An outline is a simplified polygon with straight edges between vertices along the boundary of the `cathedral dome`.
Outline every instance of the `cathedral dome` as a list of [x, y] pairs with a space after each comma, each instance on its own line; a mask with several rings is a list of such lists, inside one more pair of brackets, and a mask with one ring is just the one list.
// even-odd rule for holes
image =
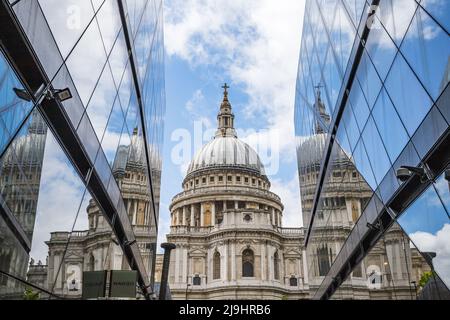
[[[120, 172], [124, 173], [126, 169], [130, 167], [137, 168], [145, 169], [146, 165], [146, 160], [144, 140], [142, 138], [138, 133], [138, 129], [135, 128], [132, 135], [131, 139], [130, 144], [126, 145], [121, 145], [119, 146], [112, 166], [113, 172]], [[151, 145], [147, 148], [149, 148], [150, 165], [152, 169], [156, 169], [160, 168], [161, 161], [158, 150]]]
[[190, 164], [187, 171], [187, 175], [197, 171], [216, 168], [234, 168], [253, 171], [255, 173], [261, 175], [265, 175], [264, 168], [256, 151], [246, 143], [238, 139], [234, 126], [234, 115], [232, 112], [232, 107], [228, 99], [228, 87], [225, 83], [224, 90], [224, 95], [217, 118], [218, 122], [218, 129], [213, 140], [204, 146], [194, 158]]
[[188, 168], [187, 174], [204, 169], [217, 168], [239, 168], [253, 171], [258, 174], [265, 175], [264, 168], [256, 151], [244, 142], [233, 136], [216, 136], [212, 141], [205, 145], [203, 147], [190, 164]]

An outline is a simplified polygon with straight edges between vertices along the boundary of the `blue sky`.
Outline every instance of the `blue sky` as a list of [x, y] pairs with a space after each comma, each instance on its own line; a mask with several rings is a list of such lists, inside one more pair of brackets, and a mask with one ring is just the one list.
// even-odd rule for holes
[[[239, 136], [259, 151], [272, 183], [272, 191], [280, 195], [285, 206], [283, 222], [285, 226], [297, 227], [302, 225], [295, 150], [293, 119], [295, 85], [303, 19], [304, 1], [260, 1], [190, 1], [168, 0], [165, 5], [166, 87], [166, 112], [160, 216], [160, 241], [164, 241], [170, 223], [168, 207], [173, 196], [180, 192], [185, 170], [190, 160], [204, 143], [209, 141], [216, 126], [216, 117], [222, 97], [222, 86], [225, 81], [230, 85], [229, 96], [235, 116], [235, 123]], [[180, 144], [190, 151], [182, 154]]]
[[[293, 122], [294, 95], [303, 19], [304, 1], [294, 0], [166, 0], [165, 5], [166, 102], [165, 133], [161, 195], [159, 240], [164, 241], [169, 228], [169, 214], [168, 207], [173, 196], [180, 192], [185, 169], [198, 149], [211, 139], [216, 127], [216, 116], [222, 97], [222, 86], [225, 81], [231, 86], [229, 97], [235, 114], [238, 136], [258, 150], [272, 183], [272, 191], [280, 196], [285, 206], [283, 222], [285, 226], [298, 226], [302, 224], [301, 217]], [[86, 209], [90, 197], [89, 193], [84, 194], [84, 185], [50, 132], [47, 138], [31, 255], [36, 260], [45, 261], [48, 249], [45, 243], [52, 231], [83, 230], [88, 228]], [[49, 14], [53, 19], [50, 24], [58, 42], [65, 43], [67, 30], [58, 26], [65, 25], [65, 9], [43, 1], [45, 11], [62, 10], [59, 14]], [[90, 116], [95, 118], [96, 130], [103, 133], [107, 108], [96, 108]], [[103, 57], [103, 51], [97, 53], [92, 47], [87, 58], [84, 54], [77, 57], [90, 63], [85, 65], [85, 70], [92, 70], [100, 63], [92, 57]], [[88, 71], [73, 73], [82, 93], [92, 80]], [[102, 144], [106, 151], [115, 151], [117, 147], [117, 137], [109, 135]], [[107, 86], [101, 90], [98, 103], [105, 102], [110, 95]], [[103, 30], [113, 30], [120, 21], [107, 20]], [[189, 150], [180, 154], [180, 146], [187, 144]], [[114, 36], [111, 32], [102, 35], [106, 37]]]

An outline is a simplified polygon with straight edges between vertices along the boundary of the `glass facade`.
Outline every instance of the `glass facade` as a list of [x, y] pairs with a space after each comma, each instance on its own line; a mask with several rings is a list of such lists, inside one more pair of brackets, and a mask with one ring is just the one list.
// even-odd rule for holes
[[[0, 298], [23, 298], [26, 287], [41, 293], [41, 297], [80, 297], [82, 289], [82, 271], [128, 269], [137, 270], [140, 292], [147, 298], [153, 289], [160, 191], [161, 161], [165, 107], [163, 21], [163, 5], [161, 0], [102, 0], [62, 1], [23, 0], [1, 2], [1, 14], [5, 27], [1, 35], [0, 76]], [[65, 89], [71, 90], [69, 100], [63, 94]]]
[[433, 297], [447, 297], [450, 284], [450, 254], [446, 248], [450, 240], [449, 180], [450, 40], [449, 33], [450, 3], [446, 1], [382, 0], [373, 2], [360, 0], [336, 1], [307, 0], [297, 79], [295, 110], [295, 124], [303, 219], [307, 231], [306, 244], [310, 287], [314, 299], [414, 299], [426, 296], [419, 294], [427, 287], [426, 279], [440, 283], [439, 290]]

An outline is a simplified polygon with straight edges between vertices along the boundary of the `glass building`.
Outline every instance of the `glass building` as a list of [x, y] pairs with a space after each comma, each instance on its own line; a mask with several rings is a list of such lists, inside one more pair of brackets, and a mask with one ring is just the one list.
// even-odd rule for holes
[[0, 5], [0, 279], [0, 298], [28, 298], [35, 292], [50, 298], [78, 296], [76, 291], [81, 290], [83, 271], [132, 269], [136, 271], [139, 293], [148, 298], [153, 291], [160, 190], [161, 159], [165, 105], [163, 29], [163, 6], [161, 0], [1, 0]]
[[313, 299], [449, 299], [450, 275], [450, 166], [450, 90], [449, 86], [450, 54], [450, 1], [378, 0], [308, 0], [306, 5], [296, 90], [295, 117], [298, 163], [304, 225], [307, 229], [305, 243], [308, 256], [308, 274]]

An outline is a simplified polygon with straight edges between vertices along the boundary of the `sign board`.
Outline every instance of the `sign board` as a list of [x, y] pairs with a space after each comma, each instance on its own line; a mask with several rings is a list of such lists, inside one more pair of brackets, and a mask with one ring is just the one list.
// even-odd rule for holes
[[110, 278], [109, 297], [135, 298], [136, 298], [136, 292], [137, 272], [133, 271], [113, 270], [110, 274]]
[[82, 299], [95, 299], [101, 297], [105, 297], [106, 286], [107, 272], [105, 271], [83, 271], [82, 288]]

